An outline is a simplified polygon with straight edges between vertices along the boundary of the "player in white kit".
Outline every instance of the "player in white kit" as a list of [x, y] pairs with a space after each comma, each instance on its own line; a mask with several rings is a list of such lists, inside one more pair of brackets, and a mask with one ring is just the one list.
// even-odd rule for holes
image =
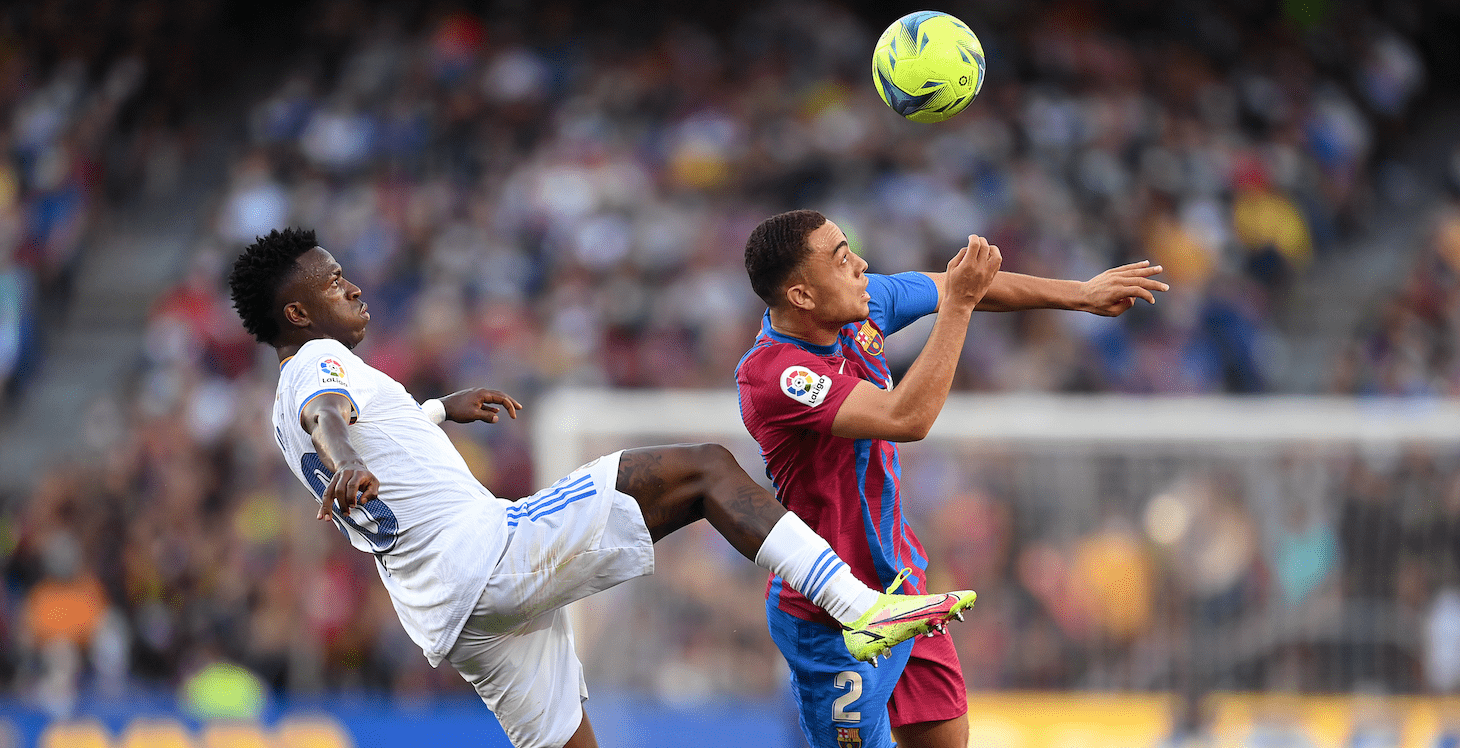
[[632, 578], [653, 573], [653, 541], [704, 517], [742, 554], [778, 575], [841, 621], [853, 652], [891, 645], [934, 630], [973, 602], [969, 592], [919, 596], [883, 595], [859, 582], [826, 543], [745, 474], [720, 445], [684, 445], [627, 450], [599, 458], [524, 501], [511, 502], [495, 497], [475, 480], [438, 423], [443, 420], [496, 422], [501, 407], [514, 419], [521, 405], [498, 390], [471, 389], [419, 405], [401, 385], [352, 354], [371, 318], [359, 292], [311, 232], [288, 229], [261, 237], [238, 258], [229, 277], [231, 296], [247, 330], [279, 353], [280, 373], [273, 418], [278, 444], [294, 472], [320, 502], [318, 519], [332, 521], [354, 547], [371, 555], [403, 626], [434, 667], [446, 659], [473, 685], [516, 747], [596, 746], [592, 730], [580, 703], [588, 697], [563, 605]]

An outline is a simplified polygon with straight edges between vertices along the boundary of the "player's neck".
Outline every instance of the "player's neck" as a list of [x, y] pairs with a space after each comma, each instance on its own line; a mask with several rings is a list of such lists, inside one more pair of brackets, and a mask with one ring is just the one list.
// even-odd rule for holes
[[814, 317], [799, 310], [791, 311], [770, 309], [771, 328], [778, 333], [817, 345], [832, 345], [837, 342], [840, 325], [827, 325]]
[[293, 344], [289, 345], [284, 345], [276, 347], [276, 353], [281, 363], [295, 356], [303, 345], [301, 344]]
[[285, 341], [276, 347], [276, 352], [281, 362], [296, 355], [305, 344], [314, 340], [329, 337], [322, 335], [312, 335], [314, 336], [301, 337]]

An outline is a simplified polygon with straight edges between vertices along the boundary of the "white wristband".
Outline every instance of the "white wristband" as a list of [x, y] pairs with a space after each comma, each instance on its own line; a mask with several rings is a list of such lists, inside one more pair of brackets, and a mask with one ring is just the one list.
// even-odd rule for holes
[[424, 415], [435, 424], [440, 424], [446, 420], [446, 414], [444, 404], [438, 399], [430, 399], [421, 404], [421, 409]]

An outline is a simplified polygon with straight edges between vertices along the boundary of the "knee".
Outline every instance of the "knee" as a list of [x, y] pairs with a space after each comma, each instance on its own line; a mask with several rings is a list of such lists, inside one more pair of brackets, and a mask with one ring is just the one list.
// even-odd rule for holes
[[691, 457], [695, 465], [699, 466], [707, 477], [721, 477], [740, 470], [738, 463], [728, 449], [719, 443], [702, 443], [689, 446]]

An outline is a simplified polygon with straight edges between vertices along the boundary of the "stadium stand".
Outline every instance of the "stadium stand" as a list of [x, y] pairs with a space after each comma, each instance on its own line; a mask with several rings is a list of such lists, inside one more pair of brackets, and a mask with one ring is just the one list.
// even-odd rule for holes
[[[267, 424], [276, 367], [238, 326], [221, 281], [227, 262], [256, 234], [285, 224], [314, 226], [379, 313], [361, 355], [423, 399], [482, 382], [529, 402], [559, 384], [631, 388], [725, 388], [762, 311], [739, 266], [745, 235], [765, 213], [808, 205], [833, 215], [878, 272], [938, 268], [972, 230], [1002, 246], [1007, 270], [1079, 278], [1145, 256], [1165, 265], [1172, 292], [1114, 322], [1055, 312], [977, 318], [955, 388], [968, 392], [1460, 395], [1455, 313], [1460, 307], [1460, 174], [1453, 94], [1435, 83], [1458, 72], [1453, 12], [1419, 3], [986, 3], [967, 15], [991, 56], [983, 98], [945, 126], [912, 130], [870, 94], [866, 55], [885, 12], [828, 3], [711, 4], [682, 16], [650, 4], [552, 4], [530, 17], [523, 4], [477, 13], [446, 4], [407, 14], [386, 3], [321, 0], [276, 20], [220, 2], [101, 4], [90, 14], [51, 0], [0, 12], [0, 336], [5, 594], [0, 610], [0, 675], [14, 694], [66, 715], [82, 692], [118, 696], [137, 686], [167, 688], [219, 658], [247, 666], [275, 694], [357, 689], [413, 697], [466, 690], [454, 672], [430, 670], [402, 632], [368, 562], [319, 529], [274, 449]], [[1417, 449], [1375, 460], [1356, 454], [1321, 463], [1299, 457], [1252, 485], [1306, 484], [1311, 502], [1243, 494], [1220, 482], [1179, 487], [1203, 514], [1183, 558], [1158, 557], [1134, 501], [1089, 506], [1089, 521], [1052, 532], [1035, 497], [1010, 480], [979, 492], [938, 492], [938, 455], [914, 466], [930, 497], [921, 522], [936, 561], [996, 610], [960, 640], [973, 688], [1181, 689], [1175, 674], [1138, 667], [1219, 628], [1287, 606], [1358, 605], [1371, 628], [1400, 617], [1435, 635], [1433, 645], [1350, 631], [1295, 633], [1272, 668], [1238, 661], [1203, 683], [1212, 687], [1453, 694], [1459, 689], [1460, 557], [1460, 461]], [[759, 611], [760, 575], [710, 565], [667, 580], [688, 602], [645, 626], [662, 633], [662, 659], [619, 661], [596, 679], [638, 691], [774, 694], [783, 682]], [[525, 428], [451, 432], [481, 480], [501, 496], [529, 495], [535, 486]], [[1139, 578], [1150, 599], [1079, 605], [1108, 578]], [[948, 525], [982, 528], [978, 544], [960, 548], [936, 530]], [[905, 368], [917, 339], [888, 349]], [[1073, 565], [1106, 575], [1075, 579], [1061, 573]], [[700, 595], [708, 579], [737, 592]]]

